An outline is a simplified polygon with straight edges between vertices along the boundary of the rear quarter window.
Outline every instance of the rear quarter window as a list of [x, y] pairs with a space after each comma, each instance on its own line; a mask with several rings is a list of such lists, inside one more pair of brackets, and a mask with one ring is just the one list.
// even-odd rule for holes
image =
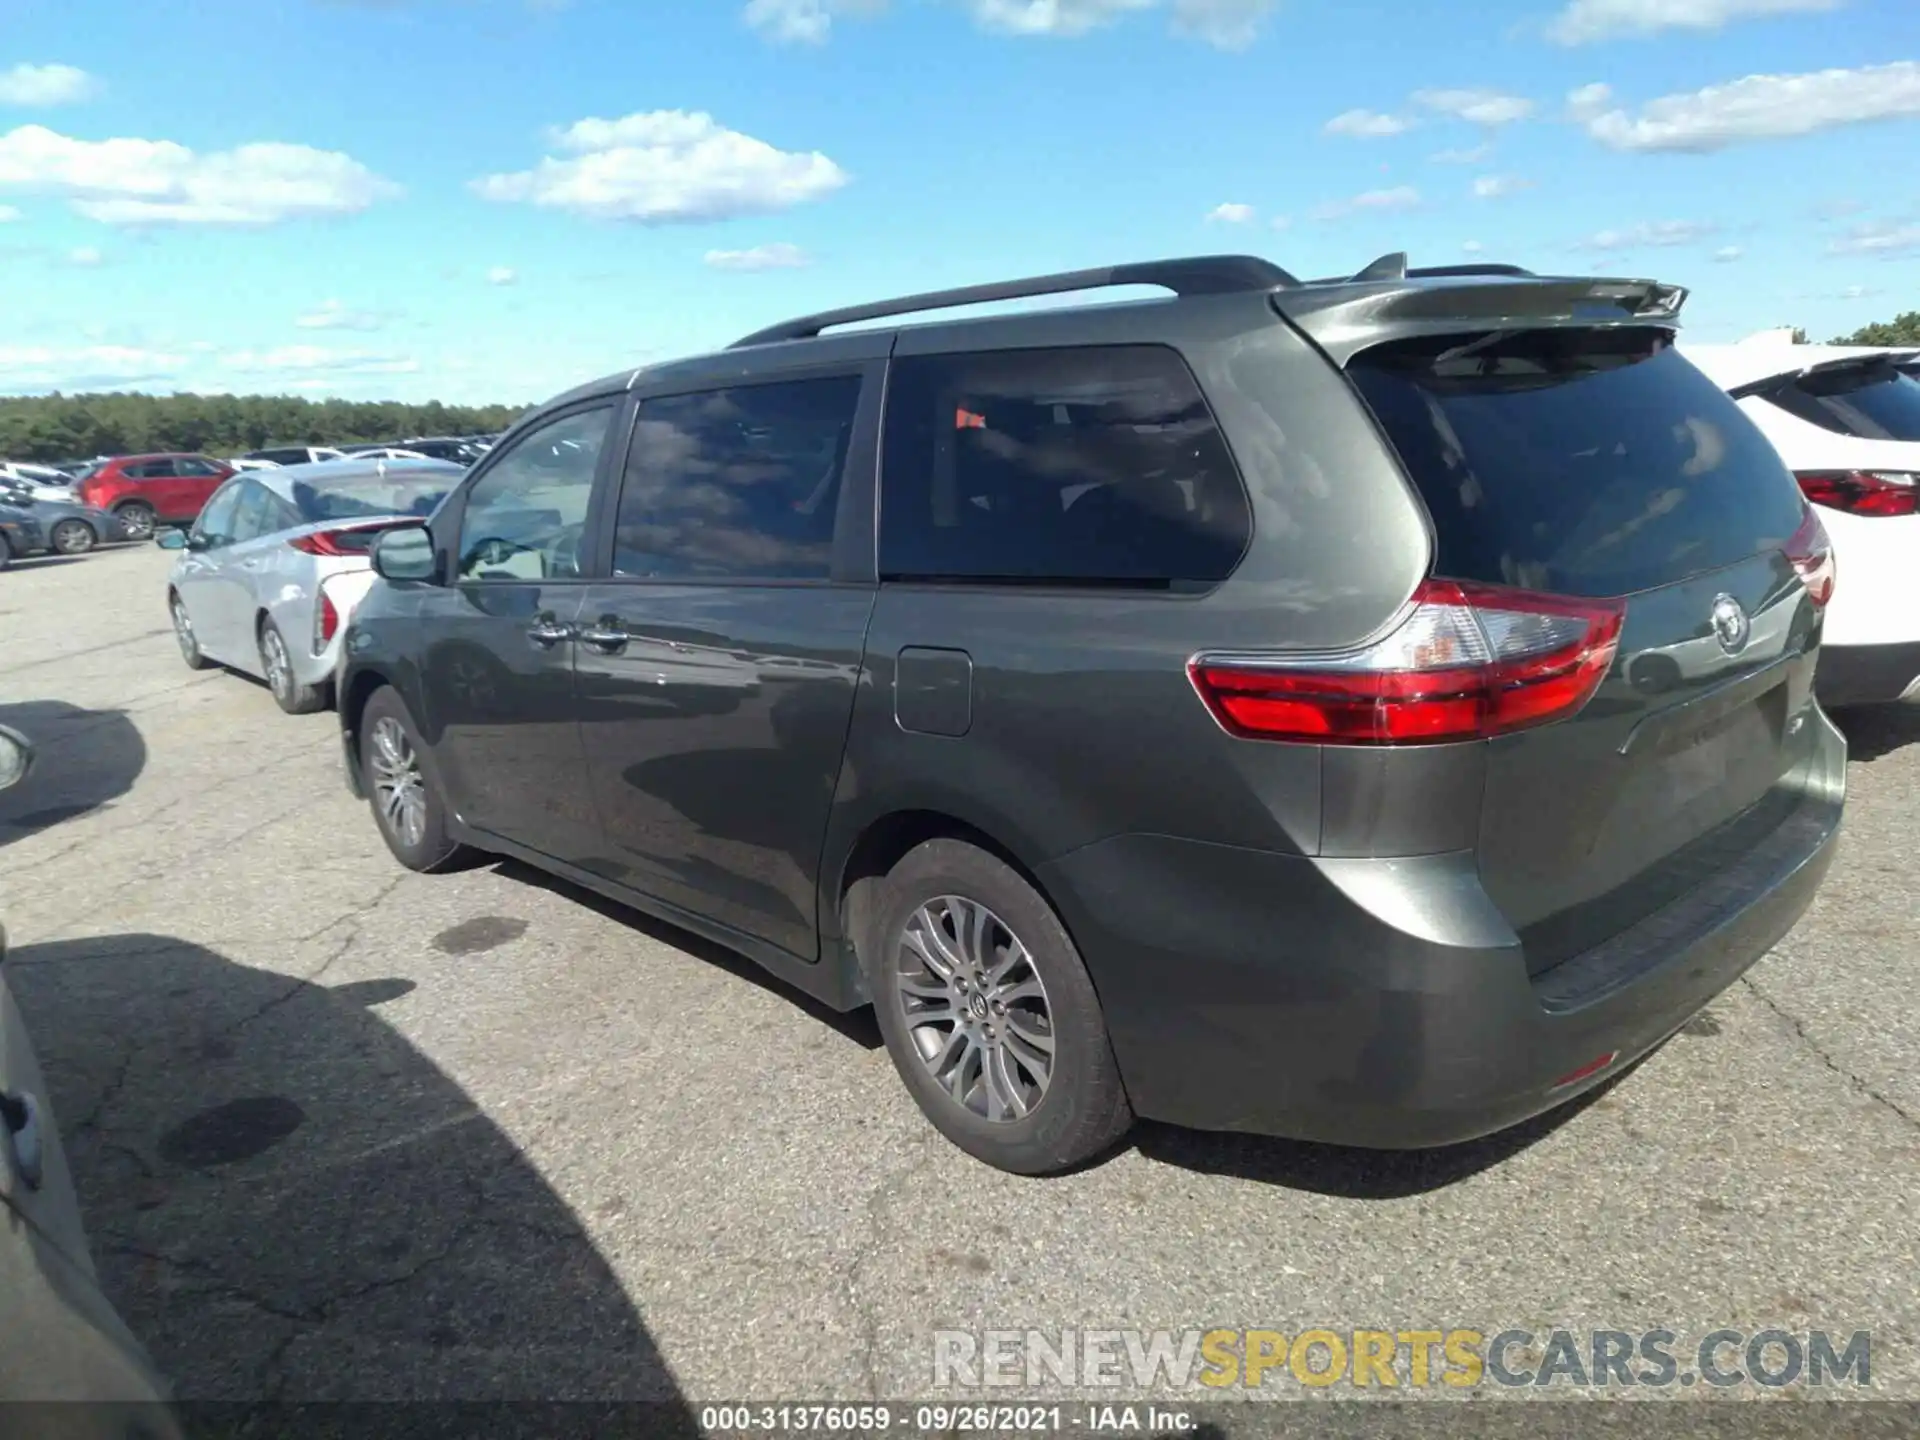
[[1775, 450], [1729, 396], [1679, 355], [1661, 330], [1627, 329], [1496, 332], [1397, 342], [1359, 353], [1348, 371], [1417, 486], [1435, 523], [1438, 575], [1580, 596], [1627, 595], [1738, 562], [1787, 541], [1800, 522], [1805, 503]]

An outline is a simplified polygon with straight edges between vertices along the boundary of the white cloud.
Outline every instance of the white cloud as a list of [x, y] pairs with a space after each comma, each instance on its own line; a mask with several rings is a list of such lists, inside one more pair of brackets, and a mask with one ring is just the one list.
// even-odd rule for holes
[[1481, 163], [1490, 158], [1493, 152], [1493, 146], [1488, 143], [1468, 148], [1448, 148], [1435, 153], [1430, 158], [1434, 163], [1471, 165]]
[[372, 312], [352, 310], [339, 300], [330, 298], [311, 311], [297, 317], [295, 323], [299, 328], [321, 329], [377, 330], [385, 324], [385, 317]]
[[1219, 49], [1233, 51], [1246, 49], [1257, 39], [1260, 27], [1277, 4], [1277, 0], [1172, 0], [1172, 25], [1176, 33], [1195, 37]]
[[1244, 224], [1252, 221], [1256, 217], [1254, 207], [1243, 203], [1228, 202], [1216, 206], [1206, 217], [1208, 221], [1213, 223]]
[[1603, 230], [1577, 244], [1574, 248], [1605, 251], [1623, 250], [1647, 247], [1670, 247], [1694, 243], [1716, 233], [1719, 227], [1712, 222], [1678, 221], [1639, 223], [1627, 228]]
[[1796, 13], [1826, 12], [1840, 8], [1846, 0], [1572, 0], [1547, 27], [1548, 38], [1561, 45], [1574, 46], [1616, 38], [1648, 36], [1668, 29], [1715, 30], [1740, 20]]
[[1342, 200], [1321, 204], [1308, 213], [1317, 221], [1327, 221], [1342, 218], [1357, 212], [1378, 211], [1399, 211], [1416, 207], [1420, 202], [1419, 190], [1411, 186], [1401, 186], [1388, 189], [1373, 190]]
[[706, 221], [778, 211], [825, 196], [847, 183], [848, 174], [821, 152], [786, 152], [745, 134], [725, 128], [706, 113], [673, 110], [635, 113], [617, 120], [585, 119], [551, 136], [566, 158], [544, 157], [533, 170], [487, 176], [471, 183], [475, 192], [490, 200], [527, 203], [603, 219], [627, 219], [649, 224]]
[[1398, 135], [1410, 129], [1414, 122], [1404, 117], [1357, 108], [1346, 111], [1328, 121], [1323, 128], [1324, 133], [1359, 138], [1377, 138]]
[[1462, 243], [1462, 251], [1471, 255], [1477, 255], [1483, 253], [1485, 247], [1481, 241], [1471, 239]]
[[495, 286], [510, 286], [516, 284], [518, 280], [518, 273], [514, 268], [505, 266], [495, 266], [488, 270], [485, 277], [488, 284]]
[[1503, 198], [1532, 187], [1534, 182], [1512, 175], [1489, 175], [1478, 177], [1473, 181], [1471, 189], [1474, 197], [1485, 199]]
[[1804, 135], [1851, 124], [1920, 115], [1920, 61], [1896, 61], [1889, 64], [1788, 75], [1755, 75], [1692, 92], [1669, 95], [1647, 103], [1636, 117], [1618, 108], [1591, 116], [1586, 122], [1589, 135], [1615, 150], [1709, 152], [1743, 141]]
[[873, 15], [886, 8], [886, 0], [750, 0], [742, 13], [745, 23], [765, 38], [778, 43], [821, 44], [829, 38], [834, 20], [839, 17]]
[[243, 374], [271, 374], [306, 371], [368, 375], [410, 374], [421, 370], [420, 362], [412, 357], [356, 351], [339, 351], [313, 345], [295, 345], [263, 349], [244, 349], [220, 355], [218, 363], [222, 368]]
[[1413, 97], [1414, 102], [1422, 107], [1488, 127], [1495, 127], [1526, 119], [1535, 112], [1534, 101], [1485, 88], [1446, 88], [1416, 91]]
[[1730, 245], [1722, 247], [1714, 252], [1712, 259], [1718, 263], [1728, 263], [1739, 260], [1744, 254], [1743, 249], [1738, 246]]
[[399, 190], [347, 155], [293, 144], [259, 143], [202, 155], [174, 142], [126, 138], [89, 141], [70, 138], [41, 126], [26, 125], [0, 135], [0, 186], [64, 192], [80, 215], [108, 224], [165, 224], [264, 225], [295, 217], [354, 213]]
[[97, 267], [104, 263], [104, 255], [99, 249], [92, 247], [80, 247], [69, 252], [67, 259], [71, 265], [83, 268]]
[[716, 269], [741, 272], [800, 268], [810, 264], [810, 257], [799, 247], [783, 241], [737, 250], [708, 250], [703, 258], [706, 265]]
[[0, 386], [9, 390], [103, 388], [170, 379], [186, 361], [180, 354], [112, 344], [71, 347], [0, 344]]
[[1874, 221], [1860, 224], [1851, 228], [1846, 236], [1833, 240], [1828, 247], [1829, 253], [1892, 257], [1920, 250], [1920, 224]]
[[85, 71], [63, 64], [34, 65], [22, 63], [0, 72], [0, 105], [24, 107], [46, 107], [79, 102], [92, 97], [99, 89], [97, 81]]
[[1597, 82], [1576, 88], [1567, 94], [1566, 103], [1568, 116], [1575, 121], [1584, 123], [1605, 112], [1612, 102], [1613, 92], [1609, 85]]

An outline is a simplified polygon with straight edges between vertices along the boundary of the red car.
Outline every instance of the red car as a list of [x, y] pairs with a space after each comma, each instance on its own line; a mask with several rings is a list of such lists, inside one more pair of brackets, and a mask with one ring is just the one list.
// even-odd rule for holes
[[121, 519], [128, 539], [150, 538], [158, 526], [191, 523], [217, 488], [235, 472], [231, 466], [199, 454], [169, 453], [115, 457], [82, 472], [76, 489], [83, 503], [110, 511]]

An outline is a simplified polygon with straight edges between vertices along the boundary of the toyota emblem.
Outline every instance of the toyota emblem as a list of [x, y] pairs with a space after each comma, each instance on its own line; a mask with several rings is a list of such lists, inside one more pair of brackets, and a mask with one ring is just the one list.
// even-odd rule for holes
[[1722, 593], [1713, 600], [1710, 613], [1713, 632], [1722, 650], [1729, 655], [1737, 655], [1747, 642], [1751, 627], [1748, 615], [1739, 602], [1729, 594]]

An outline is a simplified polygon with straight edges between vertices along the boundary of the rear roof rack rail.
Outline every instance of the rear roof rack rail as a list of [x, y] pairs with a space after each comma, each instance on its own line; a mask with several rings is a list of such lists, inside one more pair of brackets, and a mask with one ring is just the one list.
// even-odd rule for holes
[[827, 328], [934, 310], [1122, 286], [1154, 285], [1183, 297], [1267, 291], [1299, 284], [1293, 275], [1263, 258], [1241, 255], [1215, 255], [1125, 264], [924, 293], [806, 315], [759, 330], [733, 343], [729, 349], [817, 337]]

